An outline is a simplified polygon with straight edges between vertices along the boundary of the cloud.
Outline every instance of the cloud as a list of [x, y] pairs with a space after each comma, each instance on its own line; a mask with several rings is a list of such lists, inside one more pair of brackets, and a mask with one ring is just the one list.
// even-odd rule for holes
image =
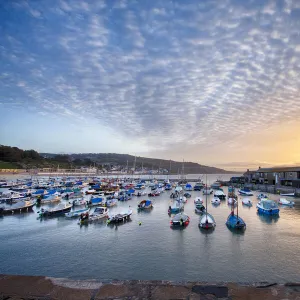
[[259, 130], [266, 125], [270, 127], [298, 117], [300, 112], [299, 91], [299, 80], [300, 56], [299, 19], [293, 12], [297, 9], [295, 1], [285, 1], [281, 7], [273, 1], [264, 1], [261, 6], [254, 1], [181, 1], [168, 2], [156, 0], [146, 4], [141, 1], [70, 1], [62, 0], [48, 2], [25, 1], [23, 6], [7, 2], [6, 6], [17, 16], [30, 15], [23, 23], [12, 22], [9, 15], [3, 17], [4, 33], [0, 51], [6, 62], [0, 65], [0, 86], [6, 99], [11, 99], [11, 106], [22, 103], [25, 108], [29, 102], [38, 108], [40, 113], [54, 114], [84, 122], [92, 118], [102, 125], [126, 137], [130, 136], [148, 145], [149, 149], [155, 147], [164, 151], [185, 145], [189, 147], [208, 147], [217, 144], [237, 149], [240, 136]]

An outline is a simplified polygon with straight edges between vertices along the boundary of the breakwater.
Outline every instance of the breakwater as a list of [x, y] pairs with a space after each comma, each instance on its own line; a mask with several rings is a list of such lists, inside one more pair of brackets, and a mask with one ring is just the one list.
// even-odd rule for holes
[[252, 300], [262, 299], [266, 300], [289, 299], [296, 299], [300, 298], [300, 283], [294, 283], [278, 284], [273, 282], [243, 283], [227, 283], [185, 282], [151, 281], [120, 281], [104, 282], [93, 280], [86, 280], [86, 281], [52, 278], [40, 276], [24, 276], [0, 275], [0, 299], [11, 300], [84, 300], [125, 299], [147, 299], [151, 300], [186, 299], [192, 300], [201, 299], [211, 300], [218, 299], [226, 300], [233, 299], [245, 299]]

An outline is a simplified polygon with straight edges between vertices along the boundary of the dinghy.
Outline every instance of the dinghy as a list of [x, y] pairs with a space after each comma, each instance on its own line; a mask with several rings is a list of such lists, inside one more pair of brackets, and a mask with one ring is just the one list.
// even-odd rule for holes
[[259, 200], [263, 199], [267, 199], [268, 198], [267, 195], [266, 195], [262, 193], [258, 195], [257, 196], [258, 201]]
[[195, 211], [195, 213], [200, 214], [202, 214], [206, 212], [205, 207], [204, 205], [200, 204], [196, 204]]
[[226, 196], [224, 192], [221, 190], [216, 190], [214, 194], [214, 196], [219, 198], [221, 200], [226, 200]]
[[203, 204], [203, 201], [201, 197], [196, 197], [194, 201], [195, 204]]
[[227, 200], [228, 205], [235, 205], [237, 201], [237, 199], [235, 198], [228, 198], [228, 202]]
[[189, 215], [188, 217], [187, 215], [183, 213], [178, 213], [180, 214], [176, 214], [173, 218], [170, 223], [171, 223], [171, 227], [184, 227], [188, 225], [190, 221]]
[[240, 189], [238, 192], [241, 194], [239, 195], [248, 196], [253, 196], [253, 192], [248, 188], [242, 188], [244, 189]]
[[243, 198], [242, 201], [242, 203], [243, 205], [251, 207], [253, 205], [251, 199], [247, 198]]
[[139, 202], [138, 206], [138, 210], [151, 209], [153, 208], [152, 201], [150, 200], [143, 200]]
[[280, 198], [279, 203], [281, 205], [290, 206], [294, 206], [295, 202], [291, 201], [288, 200], [284, 198]]
[[66, 217], [69, 218], [80, 217], [81, 213], [82, 214], [88, 213], [90, 209], [89, 208], [85, 208], [83, 209], [77, 210], [66, 213], [65, 214]]
[[220, 204], [221, 202], [221, 200], [217, 197], [213, 197], [213, 199], [211, 201], [212, 204], [215, 205], [215, 206]]

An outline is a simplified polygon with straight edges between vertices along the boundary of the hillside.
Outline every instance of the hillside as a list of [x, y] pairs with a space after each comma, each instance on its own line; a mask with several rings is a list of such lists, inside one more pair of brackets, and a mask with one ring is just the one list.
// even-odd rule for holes
[[181, 162], [170, 160], [158, 159], [154, 158], [138, 157], [126, 154], [108, 153], [93, 153], [71, 154], [61, 155], [63, 154], [43, 153], [39, 153], [34, 150], [24, 150], [14, 147], [0, 145], [0, 166], [3, 168], [19, 168], [23, 169], [38, 168], [64, 168], [68, 169], [72, 168], [87, 167], [94, 166], [100, 169], [104, 169], [108, 171], [133, 171], [131, 170], [142, 171], [158, 170], [162, 173], [181, 174], [216, 174], [233, 173], [222, 169], [203, 165], [192, 162]]
[[[182, 162], [166, 160], [154, 158], [149, 158], [137, 156], [137, 157], [130, 155], [126, 154], [108, 153], [83, 153], [81, 154], [72, 154], [68, 155], [73, 163], [77, 164], [83, 161], [89, 161], [98, 166], [102, 166], [109, 170], [114, 169], [114, 166], [121, 166], [126, 170], [128, 165], [128, 170], [135, 168], [137, 171], [142, 169], [146, 170], [148, 169], [159, 170], [167, 172], [170, 170], [172, 174], [177, 174], [182, 172], [183, 164]], [[232, 172], [217, 168], [198, 164], [193, 162], [184, 162], [184, 174], [217, 174], [232, 173]], [[56, 157], [56, 154], [45, 153], [41, 153], [41, 156], [49, 158], [53, 158]]]

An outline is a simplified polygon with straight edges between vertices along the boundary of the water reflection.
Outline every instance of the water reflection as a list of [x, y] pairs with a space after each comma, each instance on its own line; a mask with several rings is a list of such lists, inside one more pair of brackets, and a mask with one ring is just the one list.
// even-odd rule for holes
[[279, 215], [268, 215], [257, 212], [257, 215], [260, 220], [264, 223], [270, 224], [275, 223], [277, 223], [278, 219], [279, 219]]
[[244, 235], [246, 230], [246, 227], [245, 227], [242, 229], [238, 229], [227, 226], [228, 230], [234, 235]]

